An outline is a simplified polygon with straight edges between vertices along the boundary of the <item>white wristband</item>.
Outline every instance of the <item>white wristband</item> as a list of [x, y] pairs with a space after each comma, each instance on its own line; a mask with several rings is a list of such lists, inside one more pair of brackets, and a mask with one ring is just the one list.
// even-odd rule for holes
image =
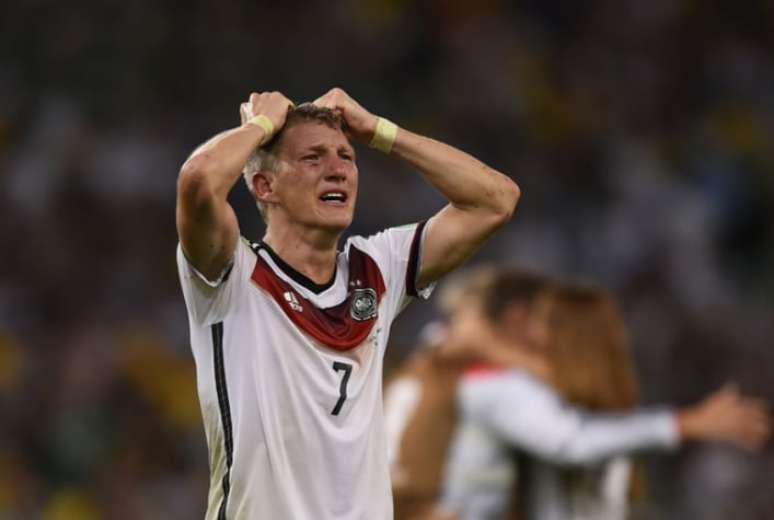
[[373, 137], [370, 143], [371, 147], [381, 151], [384, 153], [389, 154], [393, 146], [397, 136], [398, 126], [392, 122], [384, 118], [378, 117], [377, 123]]
[[270, 119], [266, 115], [260, 114], [255, 116], [247, 121], [247, 124], [258, 126], [263, 129], [264, 135], [261, 141], [260, 145], [262, 145], [269, 141], [273, 137], [274, 131], [274, 126]]

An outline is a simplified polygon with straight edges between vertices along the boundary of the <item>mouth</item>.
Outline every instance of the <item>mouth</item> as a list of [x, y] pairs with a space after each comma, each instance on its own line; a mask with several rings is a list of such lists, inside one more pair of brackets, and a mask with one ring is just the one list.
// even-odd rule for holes
[[345, 206], [347, 201], [348, 197], [347, 193], [343, 191], [333, 190], [325, 192], [318, 197], [320, 201], [327, 205], [334, 206]]

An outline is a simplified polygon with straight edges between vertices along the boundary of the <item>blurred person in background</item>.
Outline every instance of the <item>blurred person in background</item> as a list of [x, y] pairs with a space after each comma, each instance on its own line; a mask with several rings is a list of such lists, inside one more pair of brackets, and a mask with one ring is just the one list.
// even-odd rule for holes
[[[456, 391], [459, 378], [471, 363], [485, 363], [526, 370], [537, 377], [549, 379], [551, 370], [543, 356], [524, 350], [514, 349], [495, 342], [472, 345], [451, 340], [447, 333], [447, 325], [441, 322], [431, 322], [421, 331], [418, 348], [386, 385], [384, 403], [395, 512], [395, 518], [399, 520], [423, 519], [432, 512], [440, 497], [443, 468], [457, 421]], [[482, 299], [479, 294], [490, 282], [494, 270], [484, 267], [462, 275], [446, 284], [440, 296], [442, 307], [449, 309], [459, 306], [476, 306]], [[512, 300], [511, 319], [517, 319], [516, 307], [526, 310], [545, 288], [547, 281], [540, 277], [521, 272], [509, 280], [508, 288]], [[519, 312], [521, 317], [525, 317], [527, 312]]]
[[[453, 147], [413, 133], [367, 111], [340, 89], [333, 89], [312, 103], [296, 106], [280, 92], [253, 94], [241, 107], [242, 125], [217, 135], [194, 151], [181, 169], [178, 184], [177, 224], [180, 243], [176, 256], [188, 313], [201, 403], [211, 460], [211, 479], [207, 518], [388, 519], [393, 517], [382, 410], [382, 362], [392, 322], [414, 297], [428, 297], [434, 282], [470, 256], [497, 229], [510, 219], [519, 196], [518, 187], [507, 177]], [[390, 229], [367, 238], [350, 236], [340, 253], [337, 248], [343, 233], [351, 224], [357, 196], [358, 172], [351, 137], [408, 163], [449, 200], [449, 204], [428, 221]], [[267, 226], [263, 241], [252, 245], [240, 238], [239, 223], [226, 197], [243, 174]]]
[[[532, 310], [527, 344], [512, 339], [523, 335], [506, 319], [510, 305], [502, 280], [495, 277], [479, 309], [461, 309], [452, 316], [450, 334], [460, 343], [501, 342], [515, 348], [542, 352], [550, 367], [550, 378], [538, 379], [526, 371], [495, 366], [474, 366], [462, 377], [458, 391], [460, 423], [451, 448], [438, 518], [482, 519], [506, 518], [510, 507], [522, 520], [623, 519], [630, 513], [630, 500], [642, 495], [642, 476], [629, 456], [644, 449], [672, 449], [690, 440], [726, 442], [750, 450], [759, 449], [769, 436], [769, 419], [763, 402], [740, 396], [735, 388], [727, 386], [694, 406], [676, 410], [638, 410], [638, 389], [623, 322], [616, 304], [606, 291], [590, 287], [566, 286], [549, 290]], [[515, 456], [519, 456], [516, 503], [511, 502], [515, 481]]]
[[[186, 433], [154, 426], [165, 423], [137, 391], [126, 391], [119, 367], [94, 360], [124, 347], [112, 339], [139, 328], [164, 337], [157, 347], [194, 372], [175, 262], [159, 259], [178, 242], [173, 219], [175, 172], [188, 154], [218, 128], [229, 128], [246, 83], [268, 88], [271, 81], [291, 85], [301, 99], [312, 99], [335, 81], [357, 84], [359, 98], [412, 128], [456, 144], [505, 171], [517, 172], [525, 198], [517, 220], [491, 239], [476, 259], [511, 262], [563, 275], [584, 275], [614, 289], [626, 311], [645, 403], [689, 403], [726, 379], [736, 379], [744, 389], [774, 402], [774, 299], [774, 146], [774, 50], [772, 2], [603, 2], [305, 2], [302, 10], [292, 3], [224, 2], [4, 2], [0, 88], [0, 212], [6, 225], [1, 227], [0, 329], [17, 340], [16, 355], [0, 359], [13, 376], [0, 383], [0, 481], [0, 518], [47, 518], [41, 508], [74, 488], [96, 499], [102, 519], [200, 518], [209, 474], [195, 379], [170, 395], [189, 396], [196, 420]], [[774, 518], [774, 442], [755, 457], [721, 445], [697, 446], [676, 456], [648, 457], [649, 506], [658, 520], [755, 520]], [[397, 161], [364, 152], [357, 157], [363, 176], [353, 234], [367, 235], [397, 223], [417, 221], [442, 198]], [[385, 363], [404, 356], [418, 329], [434, 315], [427, 305], [410, 306], [393, 327]], [[249, 191], [240, 185], [230, 195], [243, 235], [254, 241], [264, 233]], [[78, 383], [79, 371], [110, 384], [112, 392]], [[142, 377], [144, 386], [166, 386], [154, 373]], [[106, 335], [94, 345], [82, 337]], [[108, 438], [109, 451], [93, 449]], [[138, 514], [125, 503], [142, 503]]]

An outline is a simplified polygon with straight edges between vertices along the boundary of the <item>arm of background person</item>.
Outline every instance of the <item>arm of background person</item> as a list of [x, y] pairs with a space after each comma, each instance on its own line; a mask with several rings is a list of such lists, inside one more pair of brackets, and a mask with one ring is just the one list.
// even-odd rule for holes
[[759, 450], [769, 438], [771, 429], [771, 420], [767, 409], [769, 405], [763, 400], [742, 396], [735, 385], [728, 384], [696, 405], [682, 409], [677, 416], [678, 427], [682, 439], [686, 441], [727, 442], [751, 451]]
[[250, 155], [267, 137], [262, 126], [246, 123], [254, 116], [262, 114], [269, 118], [276, 132], [283, 126], [288, 108], [293, 104], [279, 92], [251, 94], [249, 101], [241, 106], [242, 125], [217, 135], [196, 149], [183, 165], [178, 178], [176, 218], [178, 235], [186, 257], [193, 267], [210, 280], [216, 279], [229, 264], [239, 236], [239, 228], [236, 216], [227, 199], [228, 194], [239, 178]]
[[[423, 287], [436, 280], [462, 263], [481, 246], [487, 238], [510, 219], [520, 196], [520, 189], [510, 178], [496, 171], [468, 154], [441, 142], [399, 128], [390, 153], [419, 171], [427, 181], [449, 200], [449, 204], [429, 220], [424, 240], [420, 272], [418, 278], [418, 286]], [[341, 111], [354, 137], [363, 142], [370, 142], [374, 134], [378, 118], [362, 107], [341, 89], [335, 88], [316, 100], [316, 104]]]
[[395, 470], [399, 457], [400, 445], [407, 426], [416, 411], [422, 395], [422, 384], [418, 377], [408, 375], [403, 375], [393, 380], [384, 390], [384, 413], [388, 452], [388, 459], [391, 469]]
[[679, 443], [678, 430], [674, 415], [669, 411], [657, 411], [622, 414], [589, 414], [567, 404], [550, 388], [524, 374], [511, 373], [481, 381], [466, 379], [460, 390], [460, 403], [465, 417], [483, 424], [516, 448], [555, 464], [590, 464], [617, 455], [647, 449], [666, 449], [674, 447]]
[[[513, 444], [535, 456], [557, 464], [590, 464], [618, 455], [645, 450], [669, 449], [678, 446], [683, 440], [725, 441], [750, 449], [760, 446], [768, 436], [768, 423], [757, 401], [735, 396], [727, 396], [723, 399], [711, 399], [695, 408], [689, 408], [679, 411], [641, 409], [616, 413], [589, 412], [564, 402], [552, 389], [528, 377], [505, 377], [488, 386], [468, 387], [471, 391], [461, 391], [463, 410], [467, 410]], [[691, 425], [688, 432], [681, 424], [686, 414], [700, 413], [702, 417]]]

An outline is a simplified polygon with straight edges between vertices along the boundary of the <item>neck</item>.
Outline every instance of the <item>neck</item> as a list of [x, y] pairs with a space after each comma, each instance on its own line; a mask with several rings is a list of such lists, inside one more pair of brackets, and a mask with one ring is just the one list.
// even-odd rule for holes
[[324, 230], [303, 228], [299, 229], [279, 229], [275, 226], [268, 225], [263, 241], [267, 244], [289, 265], [315, 283], [323, 284], [329, 281], [335, 272], [336, 260], [336, 246], [341, 233], [332, 233]]

